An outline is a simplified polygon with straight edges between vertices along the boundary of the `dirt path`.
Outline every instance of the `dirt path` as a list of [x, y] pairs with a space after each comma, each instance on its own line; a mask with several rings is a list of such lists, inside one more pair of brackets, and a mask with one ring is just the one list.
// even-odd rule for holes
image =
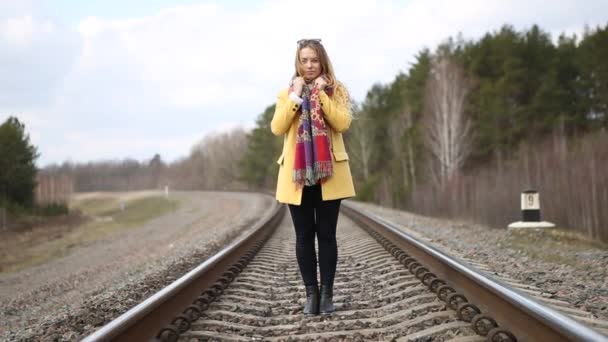
[[[144, 285], [149, 276], [167, 270], [193, 255], [199, 254], [210, 247], [221, 245], [227, 237], [233, 236], [266, 211], [274, 200], [270, 197], [257, 194], [239, 193], [183, 192], [172, 195], [182, 203], [176, 211], [149, 221], [138, 228], [116, 233], [87, 245], [75, 248], [70, 254], [41, 265], [24, 269], [16, 273], [0, 274], [0, 340], [15, 340], [48, 334], [47, 328], [50, 322], [69, 316], [72, 311], [82, 309], [83, 303], [91, 304], [90, 297], [111, 297], [114, 292], [132, 284]], [[83, 329], [90, 329], [101, 322], [85, 322]], [[124, 304], [127, 309], [137, 302], [133, 302]]]

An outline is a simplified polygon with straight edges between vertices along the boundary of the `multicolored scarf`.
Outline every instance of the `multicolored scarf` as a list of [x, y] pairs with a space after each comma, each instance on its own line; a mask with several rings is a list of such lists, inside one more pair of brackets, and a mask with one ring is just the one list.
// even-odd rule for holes
[[[302, 96], [303, 102], [300, 109], [299, 124], [297, 131], [296, 143], [295, 160], [293, 174], [293, 179], [299, 189], [304, 186], [311, 186], [324, 181], [331, 176], [333, 172], [330, 149], [329, 135], [329, 130], [323, 118], [324, 114], [319, 101], [319, 90], [316, 86], [311, 89], [306, 84], [303, 88]], [[332, 89], [328, 87], [324, 90], [330, 97], [332, 94]], [[292, 85], [290, 92], [294, 89]]]

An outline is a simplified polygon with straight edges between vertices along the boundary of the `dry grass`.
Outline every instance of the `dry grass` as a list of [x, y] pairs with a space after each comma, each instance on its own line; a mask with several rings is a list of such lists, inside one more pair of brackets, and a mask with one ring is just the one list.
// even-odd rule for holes
[[[73, 209], [78, 209], [91, 220], [76, 222], [53, 226], [46, 226], [36, 227], [30, 230], [16, 232], [8, 231], [0, 233], [0, 272], [10, 272], [41, 264], [50, 260], [64, 255], [77, 246], [92, 243], [109, 235], [140, 227], [148, 221], [172, 211], [176, 210], [179, 204], [177, 200], [168, 200], [156, 193], [148, 192], [138, 193], [121, 193], [111, 194], [105, 193], [87, 194], [76, 197], [69, 206]], [[125, 202], [125, 211], [120, 209], [120, 202]]]

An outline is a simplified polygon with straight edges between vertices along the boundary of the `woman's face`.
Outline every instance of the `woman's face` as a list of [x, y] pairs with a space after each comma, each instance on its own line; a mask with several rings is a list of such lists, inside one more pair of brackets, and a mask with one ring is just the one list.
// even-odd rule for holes
[[318, 57], [316, 51], [308, 47], [305, 47], [300, 50], [299, 57], [301, 68], [302, 68], [303, 76], [306, 80], [314, 80], [320, 75], [321, 71], [321, 65]]

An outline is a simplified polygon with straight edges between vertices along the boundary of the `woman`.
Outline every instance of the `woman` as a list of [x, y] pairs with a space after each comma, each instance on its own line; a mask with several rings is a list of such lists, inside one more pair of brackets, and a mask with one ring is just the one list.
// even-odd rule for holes
[[[307, 314], [330, 313], [335, 310], [333, 303], [333, 285], [337, 262], [336, 228], [341, 199], [355, 196], [354, 188], [342, 135], [349, 127], [352, 120], [348, 93], [343, 85], [336, 80], [332, 66], [321, 41], [317, 39], [298, 40], [295, 63], [295, 74], [289, 87], [279, 93], [275, 111], [271, 124], [271, 131], [278, 136], [285, 135], [282, 153], [278, 160], [279, 170], [276, 197], [279, 202], [288, 203], [296, 234], [296, 256], [306, 291], [306, 302], [303, 312]], [[317, 261], [315, 247], [315, 234], [319, 245], [319, 263], [321, 286], [319, 291], [317, 275]]]

